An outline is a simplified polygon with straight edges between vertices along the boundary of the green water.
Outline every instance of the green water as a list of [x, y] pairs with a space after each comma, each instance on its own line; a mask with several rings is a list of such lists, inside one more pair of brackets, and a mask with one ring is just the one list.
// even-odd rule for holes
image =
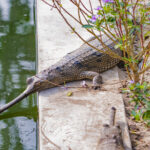
[[[22, 92], [26, 87], [26, 78], [34, 74], [35, 74], [35, 53], [36, 55], [35, 48], [35, 35], [34, 12], [34, 0], [0, 0], [0, 106], [10, 101]], [[36, 150], [36, 126], [37, 114], [36, 99], [36, 95], [32, 95], [30, 96], [0, 115], [0, 150]]]

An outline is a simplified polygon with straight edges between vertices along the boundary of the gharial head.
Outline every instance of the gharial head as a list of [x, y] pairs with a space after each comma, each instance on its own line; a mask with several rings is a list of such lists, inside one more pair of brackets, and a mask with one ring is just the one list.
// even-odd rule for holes
[[59, 72], [54, 69], [55, 70], [49, 70], [51, 71], [44, 70], [39, 73], [38, 74], [31, 77], [27, 79], [27, 90], [28, 88], [31, 93], [40, 91], [46, 89], [58, 86], [58, 84], [64, 83], [63, 78], [60, 74]]
[[[0, 113], [6, 110], [11, 107], [17, 103], [22, 100], [29, 95], [35, 92], [36, 92], [49, 88], [54, 87], [54, 83], [53, 85], [52, 82], [48, 81], [47, 76], [42, 74], [43, 73], [38, 73], [40, 74], [31, 77], [27, 79], [27, 84], [28, 84], [26, 89], [21, 94], [11, 101], [0, 108]], [[49, 77], [51, 80], [56, 79], [54, 76], [51, 76]]]
[[27, 81], [27, 88], [30, 92], [31, 93], [38, 92], [45, 89], [52, 87], [54, 86], [50, 84], [48, 80], [43, 78], [39, 78], [39, 77], [35, 75], [36, 76], [33, 76], [29, 78], [28, 77], [26, 83]]
[[43, 90], [51, 87], [52, 85], [48, 82], [49, 81], [45, 79], [47, 78], [43, 78], [44, 76], [41, 78], [40, 78], [37, 76], [33, 76], [29, 78], [28, 77], [27, 82], [28, 86], [27, 87], [21, 94], [11, 101], [0, 108], [0, 113], [6, 110], [11, 107], [17, 103], [22, 100], [29, 95], [35, 92]]

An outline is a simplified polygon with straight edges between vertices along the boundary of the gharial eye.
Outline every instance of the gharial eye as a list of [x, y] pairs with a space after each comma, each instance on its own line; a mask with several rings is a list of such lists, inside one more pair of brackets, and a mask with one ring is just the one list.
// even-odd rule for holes
[[26, 81], [28, 85], [29, 84], [34, 80], [32, 77], [31, 77], [26, 79], [28, 80]]

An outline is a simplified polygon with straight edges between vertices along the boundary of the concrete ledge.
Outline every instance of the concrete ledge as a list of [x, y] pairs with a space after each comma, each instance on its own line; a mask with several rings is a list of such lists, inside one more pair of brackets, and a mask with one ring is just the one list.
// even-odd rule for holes
[[[117, 112], [116, 121], [118, 121], [122, 124], [123, 134], [123, 140], [127, 150], [131, 150], [131, 146], [130, 139], [127, 126], [123, 101], [122, 96], [117, 91], [119, 84], [118, 69], [117, 67], [102, 74], [105, 83], [103, 87], [107, 91], [97, 91], [77, 88], [73, 89], [52, 88], [52, 89], [43, 91], [39, 93], [39, 146], [40, 150], [55, 150], [59, 149], [66, 150], [94, 150], [97, 148], [100, 137], [100, 130], [103, 123], [108, 123], [110, 114], [110, 109], [113, 105], [117, 108]], [[46, 68], [50, 66], [56, 62], [67, 53], [79, 47], [82, 43], [70, 30], [56, 11], [57, 10], [50, 11], [50, 8], [46, 5], [40, 0], [37, 0], [37, 24], [38, 46], [38, 65], [39, 71]], [[83, 36], [88, 37], [88, 35], [83, 31], [79, 25], [75, 24], [75, 25]], [[67, 85], [79, 86], [81, 82], [72, 82]], [[75, 10], [67, 3], [67, 6], [71, 11]], [[69, 97], [67, 95], [68, 92], [72, 92], [73, 95]], [[118, 84], [112, 84], [117, 82]]]

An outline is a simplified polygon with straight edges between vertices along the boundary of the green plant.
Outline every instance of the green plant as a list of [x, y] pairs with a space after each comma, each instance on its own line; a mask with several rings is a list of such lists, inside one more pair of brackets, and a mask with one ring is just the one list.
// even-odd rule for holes
[[134, 108], [131, 112], [132, 117], [133, 116], [136, 121], [142, 121], [146, 122], [147, 125], [150, 126], [150, 83], [145, 82], [142, 84], [138, 83], [134, 84], [136, 83], [131, 83], [129, 86], [129, 90], [126, 91], [130, 94], [131, 102], [132, 103], [134, 103]]
[[[135, 1], [135, 3], [130, 3], [129, 1], [109, 0], [103, 0], [105, 4], [103, 6], [101, 1], [100, 0], [100, 4], [101, 5], [96, 8], [97, 11], [95, 15], [89, 16], [87, 17], [91, 18], [87, 21], [89, 21], [87, 25], [83, 25], [84, 28], [92, 28], [107, 35], [111, 39], [116, 43], [115, 48], [121, 48], [119, 49], [123, 51], [123, 57], [122, 57], [126, 65], [125, 65], [129, 75], [130, 79], [134, 80], [134, 82], [139, 82], [140, 78], [140, 73], [142, 73], [138, 71], [138, 65], [142, 58], [143, 57], [145, 61], [144, 61], [143, 65], [144, 67], [146, 61], [149, 56], [149, 49], [147, 49], [144, 45], [144, 40], [149, 34], [150, 36], [150, 31], [148, 30], [144, 32], [143, 29], [144, 31], [145, 26], [150, 25], [150, 12], [148, 7], [143, 3], [142, 3], [138, 0]], [[128, 67], [132, 70], [132, 74], [128, 71]], [[138, 43], [136, 43], [136, 40], [138, 40]], [[136, 14], [135, 12], [140, 12]], [[141, 55], [142, 51], [144, 53]], [[135, 42], [136, 44], [136, 49], [135, 46]], [[113, 30], [114, 32], [110, 31]]]

